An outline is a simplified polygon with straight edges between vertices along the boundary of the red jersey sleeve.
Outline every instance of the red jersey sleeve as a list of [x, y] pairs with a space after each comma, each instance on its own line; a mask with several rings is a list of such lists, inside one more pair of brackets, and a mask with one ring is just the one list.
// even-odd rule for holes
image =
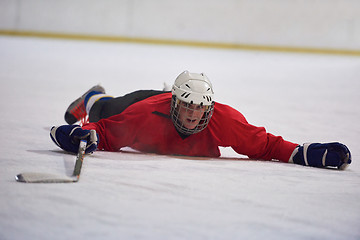
[[121, 148], [129, 145], [134, 142], [134, 139], [137, 135], [137, 131], [139, 128], [139, 126], [143, 124], [143, 116], [141, 116], [142, 112], [140, 111], [132, 111], [130, 109], [125, 112], [99, 121], [95, 123], [88, 123], [81, 128], [86, 129], [95, 129], [99, 136], [99, 142], [98, 149], [102, 150], [111, 151], [117, 151]]
[[236, 110], [226, 105], [216, 103], [214, 113], [209, 125], [213, 136], [216, 136], [219, 146], [232, 147], [237, 153], [249, 156], [250, 158], [267, 160], [276, 159], [287, 163], [291, 154], [298, 144], [293, 143], [286, 141], [280, 136], [275, 136], [272, 134], [266, 132], [265, 128], [254, 126], [248, 123], [244, 116]]

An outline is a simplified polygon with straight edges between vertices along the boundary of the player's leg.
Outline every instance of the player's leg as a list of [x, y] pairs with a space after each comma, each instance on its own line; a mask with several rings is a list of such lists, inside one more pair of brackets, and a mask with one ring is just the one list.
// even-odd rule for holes
[[115, 98], [105, 100], [107, 101], [100, 100], [102, 101], [95, 101], [90, 107], [90, 100], [87, 106], [89, 107], [89, 122], [96, 122], [102, 119], [110, 117], [121, 113], [128, 107], [133, 104], [137, 102], [158, 94], [164, 93], [164, 91], [150, 90], [140, 90]]
[[91, 96], [102, 94], [105, 95], [105, 91], [103, 87], [99, 85], [97, 85], [91, 88], [81, 96], [71, 103], [67, 109], [64, 116], [66, 122], [71, 125], [86, 118], [87, 116], [86, 108], [86, 104]]

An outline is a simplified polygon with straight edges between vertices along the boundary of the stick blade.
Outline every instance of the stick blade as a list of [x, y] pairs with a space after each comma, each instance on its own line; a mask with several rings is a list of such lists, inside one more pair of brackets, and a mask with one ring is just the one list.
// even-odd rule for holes
[[[85, 154], [86, 147], [87, 145], [87, 140], [83, 138], [80, 142], [76, 160], [74, 169], [73, 176], [71, 177], [60, 175], [44, 173], [30, 172], [21, 173], [15, 176], [15, 180], [18, 182], [29, 183], [69, 183], [78, 182], [79, 180], [82, 164]], [[91, 138], [94, 138], [96, 141], [96, 134], [95, 130], [91, 130]]]
[[16, 181], [20, 182], [29, 183], [66, 183], [77, 182], [79, 178], [75, 177], [69, 177], [61, 175], [43, 173], [29, 172], [24, 172], [26, 173], [21, 173], [15, 176]]

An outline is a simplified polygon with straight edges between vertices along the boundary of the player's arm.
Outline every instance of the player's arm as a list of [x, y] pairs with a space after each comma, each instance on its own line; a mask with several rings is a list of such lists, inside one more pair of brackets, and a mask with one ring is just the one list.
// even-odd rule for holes
[[266, 160], [275, 159], [285, 162], [293, 163], [301, 165], [316, 167], [336, 167], [339, 169], [345, 169], [351, 162], [351, 154], [348, 148], [343, 144], [337, 142], [331, 143], [315, 143], [300, 145], [286, 141], [282, 137], [273, 135], [266, 132], [265, 128], [255, 126], [248, 124], [245, 118], [234, 110], [227, 109], [228, 115], [231, 114], [230, 122], [225, 125], [228, 126], [233, 126], [230, 131], [226, 131], [227, 127], [223, 131], [219, 131], [219, 134], [227, 133], [228, 137], [223, 139], [231, 139], [231, 145], [236, 152], [249, 156], [251, 158], [262, 159]]

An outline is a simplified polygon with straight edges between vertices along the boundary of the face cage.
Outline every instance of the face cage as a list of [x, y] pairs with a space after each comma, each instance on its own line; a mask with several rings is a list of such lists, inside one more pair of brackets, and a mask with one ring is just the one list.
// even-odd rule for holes
[[170, 115], [174, 125], [179, 132], [183, 134], [188, 135], [194, 134], [199, 132], [206, 128], [212, 116], [214, 108], [214, 102], [210, 105], [206, 107], [203, 115], [200, 121], [196, 126], [194, 129], [192, 129], [186, 128], [180, 120], [179, 117], [180, 108], [182, 108], [191, 109], [182, 105], [180, 100], [177, 99], [175, 95], [172, 96]]

